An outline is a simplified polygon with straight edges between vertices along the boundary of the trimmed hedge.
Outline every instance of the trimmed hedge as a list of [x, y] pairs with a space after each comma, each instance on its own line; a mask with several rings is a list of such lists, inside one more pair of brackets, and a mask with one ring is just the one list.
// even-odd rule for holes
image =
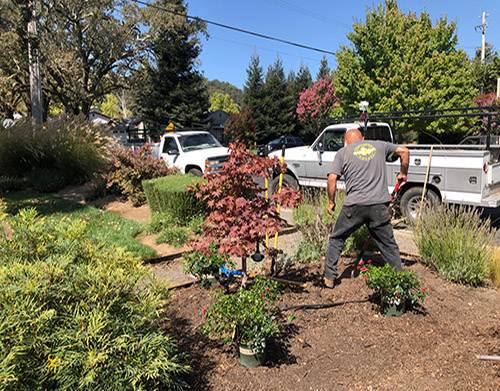
[[207, 210], [206, 202], [196, 198], [194, 193], [185, 191], [187, 186], [191, 186], [205, 180], [190, 174], [183, 175], [179, 174], [143, 181], [142, 183], [151, 213], [159, 213], [169, 215], [172, 219], [172, 223], [180, 225], [186, 225], [194, 217], [205, 214]]

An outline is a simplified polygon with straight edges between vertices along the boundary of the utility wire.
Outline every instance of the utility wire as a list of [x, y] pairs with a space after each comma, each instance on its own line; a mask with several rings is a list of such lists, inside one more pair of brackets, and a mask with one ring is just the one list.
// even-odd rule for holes
[[334, 52], [324, 50], [282, 39], [262, 34], [239, 28], [211, 21], [197, 17], [191, 16], [162, 7], [139, 0], [131, 0], [136, 3], [140, 4], [167, 12], [176, 15], [181, 16], [198, 21], [224, 28], [246, 34], [258, 37], [265, 39], [271, 40], [305, 49], [316, 51], [321, 53], [335, 55]]

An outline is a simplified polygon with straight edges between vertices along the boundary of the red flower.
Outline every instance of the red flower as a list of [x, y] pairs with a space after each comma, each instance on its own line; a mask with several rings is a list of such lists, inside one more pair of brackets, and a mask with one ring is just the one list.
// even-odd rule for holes
[[424, 288], [421, 289], [422, 292], [426, 292], [426, 289]]
[[373, 261], [369, 260], [367, 262], [368, 264], [372, 262]]
[[365, 275], [364, 280], [364, 281], [368, 281], [366, 280], [368, 279]]
[[269, 287], [264, 288], [267, 289], [265, 290], [269, 292], [270, 290], [270, 288]]
[[357, 270], [360, 270], [361, 267], [359, 266], [357, 266]]
[[361, 260], [360, 265], [362, 265], [366, 262], [362, 261]]
[[204, 308], [202, 312], [203, 314], [204, 315], [205, 315], [207, 310], [205, 309]]
[[266, 296], [266, 293], [263, 293], [259, 296], [263, 297]]
[[366, 268], [364, 267], [360, 270], [363, 272], [367, 271], [366, 270]]

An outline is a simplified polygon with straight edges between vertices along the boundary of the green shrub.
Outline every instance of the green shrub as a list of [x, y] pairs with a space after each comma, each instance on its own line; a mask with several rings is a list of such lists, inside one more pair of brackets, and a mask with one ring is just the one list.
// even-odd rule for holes
[[56, 168], [35, 168], [29, 172], [27, 176], [27, 180], [28, 186], [37, 192], [44, 193], [52, 193], [56, 192], [65, 187], [68, 183], [60, 169]]
[[489, 220], [482, 221], [478, 209], [465, 206], [454, 206], [444, 203], [430, 208], [425, 208], [419, 221], [415, 222], [415, 241], [421, 255], [426, 263], [436, 268], [441, 275], [449, 281], [476, 286], [482, 281], [486, 274], [488, 264], [492, 255], [492, 245], [496, 233], [491, 229]]
[[38, 216], [34, 210], [25, 210], [9, 220], [13, 235], [11, 241], [0, 234], [0, 388], [14, 390], [92, 390], [183, 389], [184, 384], [180, 378], [188, 369], [170, 336], [164, 330], [151, 326], [159, 317], [159, 308], [164, 305], [167, 294], [141, 262], [118, 248], [111, 248], [85, 240], [85, 224], [80, 221], [71, 223], [63, 221], [53, 222]]
[[305, 263], [316, 262], [320, 261], [321, 257], [325, 255], [325, 251], [323, 251], [323, 243], [316, 244], [312, 243], [307, 240], [302, 239], [299, 243], [296, 250], [295, 255], [296, 259], [301, 263]]
[[0, 192], [18, 191], [23, 189], [27, 187], [27, 183], [25, 178], [21, 178], [5, 176], [1, 176], [0, 179]]
[[151, 144], [147, 144], [135, 151], [131, 148], [115, 147], [111, 149], [112, 158], [104, 176], [107, 182], [107, 187], [115, 193], [127, 196], [128, 200], [135, 206], [140, 206], [146, 202], [146, 196], [143, 186], [143, 181], [155, 178], [161, 177], [180, 172], [176, 167], [169, 168], [165, 161], [159, 159], [151, 155]]
[[153, 213], [150, 219], [147, 223], [145, 229], [146, 233], [151, 234], [159, 233], [160, 232], [175, 225], [173, 219], [170, 214], [160, 213]]
[[[7, 176], [21, 178], [27, 178], [34, 169], [45, 170], [52, 172], [57, 171], [63, 180], [56, 182], [50, 186], [69, 184], [78, 184], [87, 181], [99, 167], [103, 167], [108, 155], [108, 146], [110, 139], [106, 137], [101, 129], [94, 126], [82, 116], [69, 119], [55, 119], [47, 122], [46, 127], [43, 131], [35, 131], [29, 122], [23, 122], [6, 129], [0, 129], [0, 176]], [[48, 188], [49, 179], [45, 179], [42, 188]], [[31, 173], [32, 180], [37, 173]]]
[[142, 182], [147, 199], [148, 204], [152, 214], [156, 212], [171, 216], [173, 222], [178, 225], [187, 225], [191, 219], [197, 216], [203, 215], [207, 212], [207, 207], [205, 202], [197, 198], [194, 193], [186, 191], [186, 187], [205, 180], [201, 178], [189, 174], [185, 175], [179, 174]]
[[155, 241], [157, 243], [155, 244], [166, 243], [175, 247], [179, 247], [184, 245], [188, 242], [189, 238], [188, 233], [185, 228], [179, 227], [169, 227], [160, 232], [158, 236]]

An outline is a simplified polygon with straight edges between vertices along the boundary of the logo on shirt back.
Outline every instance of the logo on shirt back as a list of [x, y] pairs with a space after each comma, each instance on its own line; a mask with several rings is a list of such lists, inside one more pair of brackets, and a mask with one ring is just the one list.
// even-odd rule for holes
[[375, 156], [376, 152], [376, 148], [372, 145], [367, 143], [363, 143], [355, 147], [353, 152], [354, 156], [361, 160], [365, 161], [369, 161], [370, 160]]

